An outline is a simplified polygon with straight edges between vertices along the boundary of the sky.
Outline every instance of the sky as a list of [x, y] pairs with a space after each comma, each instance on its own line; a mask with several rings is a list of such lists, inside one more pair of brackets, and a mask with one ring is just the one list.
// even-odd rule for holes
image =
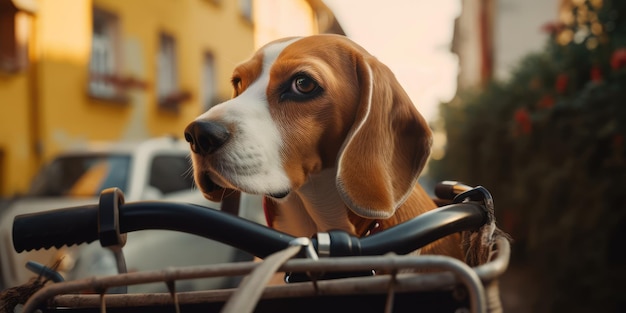
[[450, 52], [450, 47], [455, 19], [460, 12], [460, 0], [441, 0], [437, 1], [409, 0], [364, 1], [360, 0], [323, 0], [332, 9], [347, 36], [362, 46], [384, 63], [392, 70], [418, 109], [427, 120], [434, 121], [437, 117], [439, 103], [451, 99], [455, 92], [458, 62], [456, 56]]

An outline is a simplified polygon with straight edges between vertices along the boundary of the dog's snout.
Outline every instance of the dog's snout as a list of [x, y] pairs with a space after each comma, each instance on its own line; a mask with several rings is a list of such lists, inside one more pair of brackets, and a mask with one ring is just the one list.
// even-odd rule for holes
[[191, 149], [194, 153], [204, 155], [212, 153], [223, 145], [231, 135], [225, 126], [219, 123], [211, 121], [199, 121], [201, 120], [190, 123], [186, 128], [184, 134], [186, 141], [190, 143]]

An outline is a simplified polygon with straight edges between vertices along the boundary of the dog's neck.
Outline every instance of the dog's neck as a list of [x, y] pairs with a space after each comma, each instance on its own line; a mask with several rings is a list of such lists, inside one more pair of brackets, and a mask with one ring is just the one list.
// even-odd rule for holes
[[[340, 197], [336, 187], [336, 168], [323, 170], [319, 173], [311, 175], [306, 183], [300, 188], [294, 191], [285, 199], [276, 203], [279, 210], [274, 226], [278, 229], [296, 236], [302, 236], [309, 237], [318, 232], [326, 232], [330, 230], [343, 230], [353, 234], [355, 233], [355, 228], [350, 222], [347, 207]], [[302, 221], [296, 225], [296, 221]]]

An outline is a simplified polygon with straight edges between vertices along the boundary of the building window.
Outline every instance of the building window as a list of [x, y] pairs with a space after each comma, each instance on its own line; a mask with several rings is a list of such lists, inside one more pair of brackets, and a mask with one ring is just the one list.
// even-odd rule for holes
[[201, 84], [201, 105], [203, 110], [205, 111], [215, 105], [217, 100], [216, 89], [215, 69], [214, 60], [213, 54], [209, 53], [205, 53], [203, 58]]
[[115, 82], [119, 81], [121, 68], [119, 25], [118, 19], [115, 15], [100, 9], [94, 8], [93, 14], [91, 59], [89, 69], [90, 73], [89, 90], [90, 95], [98, 98], [111, 99], [119, 99], [124, 97], [124, 90]]
[[180, 90], [179, 85], [176, 46], [176, 42], [173, 36], [163, 33], [161, 33], [159, 37], [159, 46], [157, 58], [157, 97], [160, 108], [171, 111], [178, 111], [179, 105], [190, 98], [190, 93]]
[[5, 72], [12, 73], [18, 72], [26, 68], [28, 64], [28, 43], [30, 39], [32, 20], [31, 16], [24, 12], [17, 9], [7, 9], [0, 12], [0, 70]]
[[253, 7], [252, 0], [239, 0], [239, 6], [240, 12], [242, 16], [245, 19], [250, 22], [252, 22], [253, 18]]
[[174, 38], [172, 36], [161, 33], [159, 39], [159, 48], [157, 57], [158, 75], [157, 90], [159, 103], [163, 104], [167, 97], [176, 92], [178, 85], [178, 80], [176, 58], [176, 46]]

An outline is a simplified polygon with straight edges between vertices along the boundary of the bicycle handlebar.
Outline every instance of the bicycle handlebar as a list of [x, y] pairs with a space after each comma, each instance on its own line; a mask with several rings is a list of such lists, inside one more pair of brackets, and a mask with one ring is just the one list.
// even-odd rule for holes
[[[262, 258], [287, 247], [295, 237], [247, 220], [216, 210], [192, 204], [150, 201], [127, 203], [113, 201], [102, 203], [102, 196], [100, 204], [54, 210], [17, 216], [13, 224], [13, 242], [16, 252], [84, 243], [89, 243], [99, 239], [104, 246], [102, 230], [106, 228], [110, 232], [110, 227], [103, 226], [104, 221], [109, 220], [107, 212], [114, 212], [119, 234], [142, 230], [157, 229], [180, 231], [197, 235], [222, 242]], [[364, 238], [358, 238], [342, 231], [330, 231], [330, 256], [367, 255], [380, 255], [390, 252], [405, 254], [420, 248], [435, 240], [456, 232], [478, 229], [487, 222], [487, 211], [482, 204], [475, 202], [464, 202], [446, 206], [430, 211], [401, 224]], [[317, 238], [312, 238], [313, 245], [317, 251]], [[121, 194], [119, 190], [106, 190], [102, 192], [117, 192]]]

